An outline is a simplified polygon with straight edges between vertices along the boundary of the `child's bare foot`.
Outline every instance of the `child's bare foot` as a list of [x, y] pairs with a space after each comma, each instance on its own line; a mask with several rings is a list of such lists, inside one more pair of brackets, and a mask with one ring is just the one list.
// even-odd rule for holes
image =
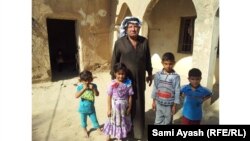
[[85, 127], [83, 130], [83, 136], [84, 138], [88, 138], [88, 136], [87, 129]]

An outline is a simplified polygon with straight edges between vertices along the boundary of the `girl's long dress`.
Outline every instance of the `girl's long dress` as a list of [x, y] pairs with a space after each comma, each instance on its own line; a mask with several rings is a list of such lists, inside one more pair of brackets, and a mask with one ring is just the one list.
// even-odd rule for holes
[[126, 138], [129, 131], [131, 130], [132, 124], [130, 115], [126, 115], [126, 110], [128, 106], [128, 95], [132, 95], [133, 94], [132, 87], [122, 83], [123, 84], [115, 84], [115, 81], [110, 87], [108, 91], [111, 91], [107, 93], [113, 94], [112, 95], [112, 115], [106, 122], [103, 129], [104, 134], [108, 135], [112, 135], [111, 136], [119, 139], [124, 138]]

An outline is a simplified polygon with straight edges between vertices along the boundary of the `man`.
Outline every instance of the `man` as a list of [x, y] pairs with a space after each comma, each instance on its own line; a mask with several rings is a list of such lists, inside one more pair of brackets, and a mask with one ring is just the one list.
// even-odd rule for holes
[[[150, 51], [147, 39], [143, 37], [138, 35], [141, 27], [141, 22], [138, 18], [134, 17], [126, 17], [121, 24], [120, 37], [115, 43], [112, 59], [111, 66], [111, 75], [113, 75], [113, 66], [118, 62], [124, 63], [128, 69], [128, 77], [132, 80], [134, 93], [136, 93], [133, 96], [131, 116], [133, 124], [133, 130], [134, 138], [139, 139], [143, 139], [143, 133], [145, 126], [145, 99], [144, 95], [145, 87], [145, 77], [150, 86], [152, 82], [152, 67], [151, 60]], [[146, 77], [146, 70], [148, 74], [148, 77]]]

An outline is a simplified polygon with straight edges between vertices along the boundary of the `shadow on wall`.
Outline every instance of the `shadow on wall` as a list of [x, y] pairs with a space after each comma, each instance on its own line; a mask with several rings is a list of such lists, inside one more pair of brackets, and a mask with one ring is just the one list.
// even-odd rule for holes
[[212, 104], [218, 100], [219, 98], [219, 83], [218, 85], [217, 83], [213, 85], [213, 89], [212, 94], [213, 94], [211, 98], [211, 104]]

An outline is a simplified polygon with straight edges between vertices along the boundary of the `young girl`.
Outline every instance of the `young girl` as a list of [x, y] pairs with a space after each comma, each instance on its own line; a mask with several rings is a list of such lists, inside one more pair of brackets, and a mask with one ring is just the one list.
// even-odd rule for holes
[[81, 124], [83, 128], [84, 134], [84, 138], [88, 138], [88, 135], [86, 127], [87, 127], [87, 116], [89, 116], [91, 120], [92, 124], [93, 127], [96, 128], [99, 133], [101, 133], [100, 126], [97, 119], [95, 110], [94, 103], [95, 96], [99, 96], [99, 92], [97, 88], [97, 85], [93, 83], [91, 83], [93, 80], [92, 73], [89, 71], [84, 71], [80, 73], [80, 77], [79, 82], [80, 82], [77, 87], [77, 91], [75, 95], [76, 98], [81, 98], [79, 105], [79, 110], [81, 117]]
[[111, 140], [110, 139], [110, 136], [114, 137], [120, 140], [127, 137], [127, 134], [131, 129], [132, 124], [130, 115], [132, 104], [132, 96], [134, 93], [132, 87], [132, 83], [130, 79], [126, 78], [126, 75], [127, 69], [125, 65], [121, 63], [118, 63], [114, 65], [114, 72], [115, 78], [108, 87], [108, 110], [107, 115], [109, 119], [105, 124], [103, 130], [104, 134], [108, 135], [107, 136], [107, 141]]

